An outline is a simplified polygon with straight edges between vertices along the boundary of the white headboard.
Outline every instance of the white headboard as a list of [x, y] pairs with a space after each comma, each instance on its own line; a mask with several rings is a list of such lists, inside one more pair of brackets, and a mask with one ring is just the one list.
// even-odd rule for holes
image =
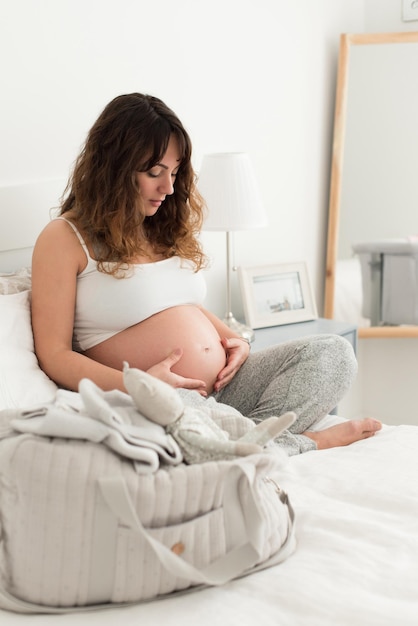
[[60, 178], [15, 185], [0, 187], [0, 272], [10, 272], [23, 266], [30, 265], [32, 249], [38, 235], [53, 215], [53, 209], [58, 207], [60, 198], [64, 190], [66, 183], [65, 179]]

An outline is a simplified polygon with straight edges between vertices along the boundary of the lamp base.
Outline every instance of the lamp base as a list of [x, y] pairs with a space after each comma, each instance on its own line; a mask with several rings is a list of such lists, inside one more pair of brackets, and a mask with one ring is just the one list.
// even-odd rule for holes
[[254, 340], [255, 336], [254, 330], [244, 324], [241, 323], [236, 320], [232, 313], [228, 313], [223, 320], [224, 323], [241, 337], [247, 340], [248, 342], [252, 342]]

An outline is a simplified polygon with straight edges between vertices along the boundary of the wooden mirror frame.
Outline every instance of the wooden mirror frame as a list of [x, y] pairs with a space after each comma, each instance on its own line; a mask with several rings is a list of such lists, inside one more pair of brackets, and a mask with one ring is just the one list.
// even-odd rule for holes
[[[335, 286], [335, 277], [340, 216], [342, 177], [346, 116], [347, 93], [350, 51], [351, 46], [360, 45], [369, 45], [387, 43], [418, 43], [418, 32], [402, 32], [400, 33], [352, 34], [343, 34], [340, 38], [340, 46], [336, 93], [331, 172], [327, 248], [325, 286], [324, 317], [332, 319], [334, 312]], [[418, 326], [377, 326], [375, 327], [359, 327], [358, 334], [359, 338], [386, 337], [418, 337]]]

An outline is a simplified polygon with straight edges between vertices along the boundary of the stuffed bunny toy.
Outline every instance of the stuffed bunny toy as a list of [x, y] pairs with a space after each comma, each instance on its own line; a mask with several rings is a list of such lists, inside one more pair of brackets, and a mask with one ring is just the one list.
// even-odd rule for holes
[[210, 408], [203, 405], [187, 406], [178, 391], [166, 383], [136, 368], [131, 368], [124, 362], [123, 373], [125, 386], [138, 411], [149, 420], [162, 426], [175, 440], [181, 449], [185, 463], [196, 463], [214, 460], [228, 459], [262, 452], [264, 447], [295, 421], [296, 413], [288, 412], [279, 417], [272, 416], [255, 426], [248, 419], [248, 431], [237, 440], [231, 440], [229, 433], [219, 427], [210, 415]]

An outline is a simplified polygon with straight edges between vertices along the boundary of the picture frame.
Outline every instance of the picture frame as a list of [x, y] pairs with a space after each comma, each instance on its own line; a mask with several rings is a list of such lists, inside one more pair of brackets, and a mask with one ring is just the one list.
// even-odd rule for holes
[[254, 329], [289, 324], [317, 319], [318, 315], [307, 266], [305, 262], [295, 262], [283, 264], [269, 265], [255, 267], [239, 267], [238, 272], [246, 324]]

